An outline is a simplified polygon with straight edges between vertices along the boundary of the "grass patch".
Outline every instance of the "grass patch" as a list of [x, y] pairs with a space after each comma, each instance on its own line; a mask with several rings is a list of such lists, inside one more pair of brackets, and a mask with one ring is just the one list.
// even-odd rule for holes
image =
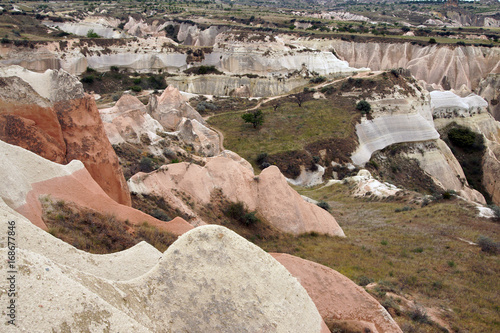
[[102, 214], [87, 208], [83, 208], [69, 202], [60, 201], [52, 202], [49, 197], [42, 199], [43, 219], [47, 226], [49, 233], [81, 250], [92, 253], [99, 254], [113, 253], [127, 249], [133, 246], [141, 241], [145, 241], [154, 246], [160, 251], [163, 252], [177, 239], [176, 235], [156, 228], [145, 223], [138, 226], [134, 226], [125, 221], [117, 220], [114, 216]]
[[[433, 201], [424, 207], [407, 210], [394, 214], [395, 209], [402, 206], [400, 202], [385, 202], [351, 198], [348, 185], [335, 185], [327, 188], [298, 190], [312, 199], [328, 202], [334, 215], [346, 234], [346, 239], [321, 235], [312, 236], [308, 234], [299, 236], [284, 235], [265, 239], [254, 239], [255, 243], [270, 252], [286, 252], [331, 267], [360, 284], [376, 282], [381, 286], [371, 294], [384, 303], [388, 291], [404, 296], [410, 294], [418, 304], [427, 307], [450, 309], [445, 319], [450, 325], [463, 331], [499, 331], [498, 311], [500, 280], [496, 278], [500, 273], [500, 260], [498, 256], [483, 252], [480, 247], [468, 244], [458, 239], [476, 240], [481, 235], [489, 235], [488, 245], [500, 239], [500, 224], [477, 217], [475, 209], [464, 202], [447, 200]], [[408, 323], [424, 329], [428, 332], [443, 332], [438, 325], [428, 323], [416, 313], [392, 311], [396, 321], [401, 325]]]
[[351, 138], [354, 134], [354, 125], [357, 121], [359, 115], [355, 110], [355, 105], [350, 100], [343, 103], [335, 104], [329, 100], [312, 100], [304, 102], [300, 108], [295, 101], [287, 99], [280, 102], [280, 106], [275, 113], [272, 105], [266, 106], [261, 109], [264, 115], [265, 121], [258, 129], [254, 129], [251, 124], [245, 124], [239, 113], [225, 114], [209, 119], [209, 123], [223, 132], [225, 137], [224, 144], [225, 148], [235, 151], [256, 166], [255, 158], [263, 152], [272, 155], [280, 153], [305, 150], [306, 146], [315, 142], [332, 138]]

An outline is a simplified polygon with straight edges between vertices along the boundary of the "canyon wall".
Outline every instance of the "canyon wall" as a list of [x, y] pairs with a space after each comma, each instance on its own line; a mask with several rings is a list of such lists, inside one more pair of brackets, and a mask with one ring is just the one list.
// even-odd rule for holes
[[328, 40], [321, 40], [311, 39], [297, 41], [302, 45], [322, 50], [334, 50], [339, 58], [348, 62], [350, 66], [356, 68], [367, 67], [373, 70], [384, 70], [401, 67], [409, 70], [414, 77], [427, 83], [440, 85], [445, 89], [460, 89], [463, 85], [470, 90], [477, 88], [481, 80], [491, 73], [500, 73], [500, 48], [496, 47], [460, 46], [433, 45], [425, 46], [409, 43], [358, 42], [344, 41], [340, 39]]

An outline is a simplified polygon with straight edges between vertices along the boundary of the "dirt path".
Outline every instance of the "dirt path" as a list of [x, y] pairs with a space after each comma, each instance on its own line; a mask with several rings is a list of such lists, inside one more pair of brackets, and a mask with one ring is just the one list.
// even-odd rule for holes
[[[255, 110], [259, 108], [264, 104], [276, 99], [278, 99], [292, 95], [294, 95], [291, 93], [287, 94], [279, 95], [265, 98], [259, 101], [257, 105], [253, 107], [246, 109], [242, 110], [223, 113], [212, 115], [207, 116], [203, 118], [206, 122], [207, 121], [212, 118], [224, 115], [239, 114], [244, 113]], [[353, 76], [349, 76], [335, 80], [330, 82], [326, 82], [313, 86], [312, 89], [317, 89], [325, 87], [347, 79]], [[207, 124], [206, 126], [212, 130], [219, 134], [219, 142], [220, 150], [223, 151], [224, 149], [223, 144], [224, 140], [224, 136], [222, 132], [214, 127]], [[382, 72], [380, 71], [374, 71], [372, 72], [361, 72], [356, 75], [357, 78], [365, 77], [369, 76], [369, 73], [374, 73], [371, 75], [375, 75]]]

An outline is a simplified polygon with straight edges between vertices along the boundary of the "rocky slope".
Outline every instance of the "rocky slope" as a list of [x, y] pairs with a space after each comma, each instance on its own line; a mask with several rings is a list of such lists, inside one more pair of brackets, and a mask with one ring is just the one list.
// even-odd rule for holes
[[0, 68], [0, 76], [4, 85], [0, 93], [1, 103], [0, 107], [1, 121], [1, 138], [5, 141], [31, 150], [40, 155], [59, 163], [67, 163], [74, 159], [81, 160], [92, 176], [107, 193], [117, 202], [130, 205], [130, 196], [117, 158], [107, 138], [93, 97], [84, 94], [81, 83], [74, 77], [62, 70], [56, 71], [49, 70], [43, 73], [37, 73], [29, 71], [17, 66]]
[[40, 228], [48, 229], [42, 219], [43, 214], [41, 200], [59, 201], [58, 200], [71, 202], [82, 208], [87, 208], [105, 214], [113, 215], [121, 221], [128, 221], [133, 224], [140, 224], [147, 222], [154, 226], [178, 235], [193, 228], [180, 218], [170, 222], [163, 222], [132, 208], [118, 203], [111, 199], [92, 178], [82, 162], [75, 160], [66, 165], [61, 165], [45, 159], [25, 149], [0, 141], [0, 156], [2, 185], [0, 191], [0, 196], [5, 203], [23, 215]]
[[481, 80], [491, 73], [500, 73], [500, 48], [495, 47], [491, 48], [471, 46], [459, 47], [439, 45], [421, 46], [417, 44], [405, 43], [382, 43], [372, 42], [362, 43], [339, 40], [324, 41], [311, 39], [297, 42], [303, 45], [322, 50], [334, 49], [336, 54], [339, 58], [348, 62], [354, 68], [368, 67], [372, 70], [383, 70], [402, 67], [409, 70], [416, 79], [425, 81], [429, 85], [433, 84], [440, 85], [445, 89], [461, 89], [463, 85], [470, 91], [477, 88]]
[[500, 74], [489, 74], [486, 78], [481, 81], [477, 89], [476, 88], [476, 93], [485, 99], [488, 103], [488, 110], [493, 116], [497, 121], [500, 121]]
[[495, 204], [500, 204], [499, 184], [498, 180], [500, 143], [500, 123], [493, 118], [487, 111], [487, 101], [476, 95], [471, 95], [465, 98], [462, 98], [450, 92], [432, 92], [432, 101], [435, 111], [434, 115], [436, 119], [434, 121], [436, 128], [443, 128], [453, 122], [466, 127], [484, 136], [486, 147], [482, 162], [483, 179], [482, 180], [483, 185]]
[[223, 157], [210, 158], [204, 167], [195, 164], [181, 163], [164, 166], [158, 170], [148, 174], [138, 173], [131, 178], [128, 183], [131, 191], [140, 194], [153, 194], [161, 197], [172, 206], [176, 207], [193, 217], [189, 222], [196, 225], [202, 222], [192, 207], [208, 205], [214, 192], [218, 190], [233, 202], [240, 201], [244, 203], [250, 211], [256, 210], [266, 221], [281, 231], [298, 234], [314, 231], [335, 236], [344, 236], [343, 232], [333, 217], [326, 211], [303, 200], [299, 194], [289, 187], [286, 180], [277, 167], [273, 166], [265, 169], [259, 176], [255, 176], [252, 170], [231, 159]]
[[220, 139], [217, 133], [206, 126], [206, 122], [195, 109], [191, 107], [187, 101], [176, 88], [169, 85], [160, 96], [151, 95], [148, 105], [144, 105], [140, 100], [133, 96], [125, 94], [120, 99], [113, 107], [99, 110], [106, 133], [112, 145], [117, 145], [122, 143], [145, 144], [145, 148], [155, 155], [162, 155], [167, 145], [165, 137], [170, 138], [168, 149], [182, 151], [179, 146], [190, 147], [194, 153], [200, 156], [214, 156], [220, 153]]

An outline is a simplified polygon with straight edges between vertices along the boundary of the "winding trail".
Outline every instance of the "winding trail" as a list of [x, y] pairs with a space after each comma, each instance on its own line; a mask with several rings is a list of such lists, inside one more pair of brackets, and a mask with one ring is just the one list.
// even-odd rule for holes
[[[212, 115], [207, 116], [202, 118], [207, 121], [206, 126], [210, 129], [218, 133], [219, 137], [219, 146], [221, 152], [225, 150], [223, 145], [224, 141], [224, 136], [222, 132], [218, 129], [209, 125], [208, 120], [212, 118], [224, 115], [239, 114], [244, 113], [255, 110], [259, 108], [264, 104], [276, 99], [278, 99], [292, 95], [295, 93], [287, 93], [289, 94], [278, 95], [270, 97], [265, 98], [259, 101], [258, 104], [253, 107], [247, 109], [229, 112]], [[312, 89], [317, 89], [325, 87], [347, 79], [353, 76], [348, 76], [329, 82], [321, 83], [312, 87]], [[355, 78], [365, 77], [375, 75], [383, 72], [381, 71], [367, 71], [365, 72], [358, 72]]]

